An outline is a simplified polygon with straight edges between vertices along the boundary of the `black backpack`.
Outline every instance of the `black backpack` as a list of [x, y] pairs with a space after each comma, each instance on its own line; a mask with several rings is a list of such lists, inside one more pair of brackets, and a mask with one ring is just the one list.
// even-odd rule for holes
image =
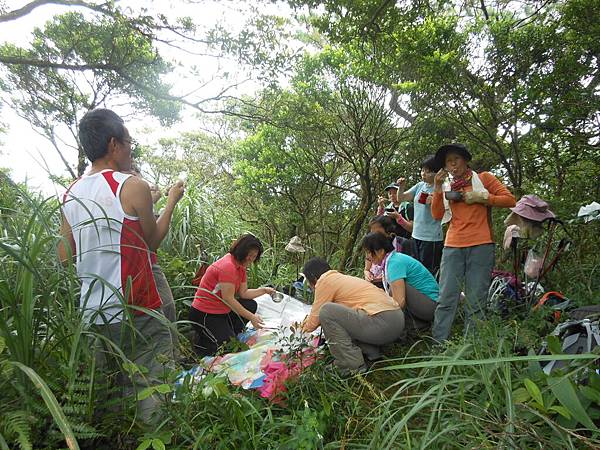
[[569, 317], [573, 320], [580, 320], [586, 318], [591, 319], [591, 320], [600, 318], [600, 305], [590, 305], [586, 306], [583, 306], [572, 310], [568, 313]]

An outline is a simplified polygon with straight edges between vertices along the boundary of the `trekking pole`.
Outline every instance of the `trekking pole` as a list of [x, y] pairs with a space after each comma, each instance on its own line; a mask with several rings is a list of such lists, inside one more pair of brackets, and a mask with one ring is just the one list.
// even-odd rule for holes
[[519, 266], [518, 255], [518, 237], [514, 237], [511, 242], [511, 244], [513, 255], [513, 271], [515, 279], [515, 293], [516, 301], [519, 302], [520, 300], [519, 286], [518, 271]]
[[563, 251], [567, 249], [569, 242], [565, 239], [561, 239], [557, 251], [555, 255], [548, 265], [543, 271], [539, 278], [541, 278], [547, 274], [556, 264]]
[[563, 222], [558, 219], [552, 219], [555, 223], [561, 226], [567, 237], [560, 239], [555, 255], [546, 268], [544, 268], [539, 278], [543, 278], [556, 264], [562, 253], [569, 248], [571, 241], [568, 239], [570, 236]]

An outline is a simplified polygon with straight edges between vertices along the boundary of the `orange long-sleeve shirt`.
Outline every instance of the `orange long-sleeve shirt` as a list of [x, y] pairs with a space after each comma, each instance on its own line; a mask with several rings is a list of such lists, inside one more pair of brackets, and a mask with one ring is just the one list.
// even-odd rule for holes
[[[452, 215], [446, 235], [445, 246], [450, 247], [469, 247], [494, 242], [491, 221], [491, 206], [508, 208], [515, 205], [516, 201], [514, 196], [505, 185], [500, 182], [494, 175], [488, 172], [478, 173], [479, 178], [489, 193], [488, 206], [477, 203], [469, 205], [464, 202], [449, 201]], [[443, 199], [443, 192], [435, 192], [432, 199], [431, 212], [434, 219], [441, 220], [445, 211]], [[466, 186], [461, 191], [465, 192], [473, 191], [472, 186]]]
[[317, 282], [315, 288], [315, 298], [309, 315], [303, 325], [303, 330], [307, 332], [314, 331], [320, 324], [319, 313], [322, 306], [328, 302], [332, 302], [344, 305], [354, 310], [362, 309], [369, 315], [373, 315], [385, 311], [400, 309], [397, 303], [382, 290], [371, 283], [363, 279], [342, 274], [334, 270], [331, 270], [324, 273]]

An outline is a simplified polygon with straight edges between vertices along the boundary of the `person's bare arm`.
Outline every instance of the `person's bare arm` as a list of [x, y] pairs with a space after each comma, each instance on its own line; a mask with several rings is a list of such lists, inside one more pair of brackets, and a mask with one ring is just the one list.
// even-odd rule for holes
[[413, 221], [410, 221], [403, 217], [400, 213], [395, 212], [391, 212], [387, 215], [395, 219], [397, 224], [407, 231], [407, 232], [412, 233], [413, 227]]
[[158, 248], [168, 231], [174, 209], [177, 203], [181, 198], [184, 191], [182, 182], [178, 181], [170, 190], [168, 195], [167, 204], [158, 220], [154, 218], [153, 209], [153, 204], [150, 189], [146, 182], [136, 177], [130, 177], [124, 184], [121, 193], [121, 201], [124, 211], [128, 214], [138, 217], [146, 243], [150, 250], [154, 251]]
[[390, 285], [392, 290], [392, 297], [400, 307], [400, 308], [404, 309], [406, 302], [406, 288], [404, 279], [394, 280]]
[[385, 210], [385, 198], [382, 196], [378, 196], [378, 201], [377, 199], [378, 206], [376, 211], [376, 215], [379, 216], [384, 214]]
[[220, 288], [221, 296], [226, 305], [228, 306], [236, 313], [241, 317], [251, 322], [256, 329], [262, 328], [264, 324], [262, 320], [258, 315], [254, 314], [245, 308], [239, 303], [235, 297], [235, 287], [233, 283], [220, 283]]
[[401, 215], [399, 215], [400, 217], [396, 219], [396, 222], [404, 229], [408, 232], [412, 234], [413, 229], [414, 225], [414, 221], [412, 221], [408, 220]]
[[168, 193], [166, 206], [160, 216], [156, 221], [158, 232], [158, 236], [159, 240], [157, 246], [158, 247], [168, 232], [172, 217], [173, 212], [177, 204], [183, 196], [184, 192], [184, 183], [179, 180], [171, 187]]
[[[405, 191], [405, 187], [406, 179], [402, 177], [395, 182], [399, 185], [398, 195], [397, 193], [398, 201], [401, 202], [407, 201], [411, 203], [414, 199], [414, 193], [409, 190]], [[413, 230], [408, 230], [411, 231]]]
[[76, 247], [71, 227], [63, 215], [61, 215], [61, 222], [60, 233], [62, 237], [58, 244], [57, 250], [59, 258], [62, 264], [66, 266], [73, 263], [73, 256], [75, 255]]
[[372, 262], [369, 260], [365, 258], [364, 277], [366, 280], [371, 282], [373, 279], [373, 275], [370, 271], [370, 270], [372, 266]]
[[276, 289], [269, 287], [265, 287], [253, 289], [248, 289], [247, 282], [240, 283], [240, 288], [238, 292], [240, 298], [249, 299], [253, 299], [261, 295], [268, 294], [270, 295], [274, 293]]

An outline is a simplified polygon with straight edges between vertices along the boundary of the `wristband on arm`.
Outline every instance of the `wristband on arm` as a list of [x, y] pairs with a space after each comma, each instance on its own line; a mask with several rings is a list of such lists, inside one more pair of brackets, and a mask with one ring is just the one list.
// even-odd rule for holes
[[403, 214], [399, 214], [399, 216], [396, 220], [398, 224], [402, 226], [403, 225], [407, 225], [410, 223], [401, 215]]

